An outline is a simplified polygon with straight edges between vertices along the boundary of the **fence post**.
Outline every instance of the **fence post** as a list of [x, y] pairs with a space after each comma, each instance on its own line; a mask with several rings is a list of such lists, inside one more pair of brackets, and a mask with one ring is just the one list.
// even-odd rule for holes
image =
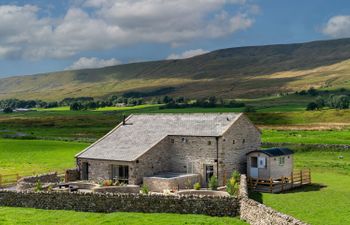
[[272, 194], [273, 190], [273, 185], [272, 178], [270, 178], [270, 191]]
[[300, 184], [302, 187], [303, 183], [303, 172], [304, 171], [300, 170]]
[[309, 184], [311, 184], [312, 183], [311, 178], [311, 169], [309, 167]]
[[293, 188], [294, 180], [294, 174], [292, 170], [291, 175], [291, 188]]

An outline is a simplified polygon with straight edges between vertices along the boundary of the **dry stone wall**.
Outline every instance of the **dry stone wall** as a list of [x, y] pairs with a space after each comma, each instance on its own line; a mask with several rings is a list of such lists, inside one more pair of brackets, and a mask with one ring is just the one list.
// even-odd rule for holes
[[308, 225], [301, 221], [296, 219], [293, 217], [279, 212], [256, 201], [251, 199], [249, 200], [247, 187], [246, 176], [242, 174], [241, 178], [239, 194], [240, 204], [240, 218], [246, 221], [252, 225], [276, 225], [274, 224], [283, 225]]
[[58, 183], [60, 180], [60, 178], [57, 173], [46, 173], [48, 174], [43, 174], [41, 175], [24, 177], [19, 180], [18, 180], [16, 188], [19, 191], [26, 190], [34, 188], [37, 182], [40, 181], [43, 185], [46, 184]]
[[80, 175], [78, 169], [76, 168], [72, 169], [69, 169], [65, 171], [65, 182], [75, 181], [80, 179]]
[[49, 192], [18, 192], [0, 191], [0, 206], [19, 207], [26, 207], [43, 209], [62, 210], [71, 210], [93, 212], [134, 212], [157, 213], [201, 214], [213, 216], [236, 216], [239, 210], [239, 203], [237, 198], [227, 197], [197, 196], [174, 196], [152, 195], [126, 194], [84, 193]]

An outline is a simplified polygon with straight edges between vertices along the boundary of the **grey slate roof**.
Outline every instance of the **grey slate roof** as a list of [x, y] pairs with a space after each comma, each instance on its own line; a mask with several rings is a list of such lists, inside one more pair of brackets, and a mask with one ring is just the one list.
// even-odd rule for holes
[[261, 152], [266, 154], [271, 157], [277, 156], [288, 155], [294, 154], [294, 152], [288, 148], [271, 148], [269, 149], [259, 150], [255, 150], [248, 153], [247, 154], [247, 155], [253, 152]]
[[235, 121], [241, 114], [231, 113], [196, 113], [192, 114], [141, 114], [129, 116], [126, 121], [126, 125], [120, 124], [104, 137], [90, 146], [75, 157], [81, 158], [98, 159], [124, 161], [133, 161], [142, 155], [167, 136], [172, 135], [195, 136], [221, 136]]

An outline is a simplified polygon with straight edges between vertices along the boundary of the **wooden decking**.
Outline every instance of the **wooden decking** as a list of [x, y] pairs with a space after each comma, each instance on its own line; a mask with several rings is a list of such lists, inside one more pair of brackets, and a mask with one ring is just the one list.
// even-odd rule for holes
[[249, 177], [247, 178], [248, 187], [252, 190], [260, 192], [278, 193], [308, 184], [311, 184], [311, 172], [308, 168], [303, 170], [291, 172], [290, 176], [283, 177], [276, 179], [271, 178], [267, 180], [261, 179], [256, 179]]

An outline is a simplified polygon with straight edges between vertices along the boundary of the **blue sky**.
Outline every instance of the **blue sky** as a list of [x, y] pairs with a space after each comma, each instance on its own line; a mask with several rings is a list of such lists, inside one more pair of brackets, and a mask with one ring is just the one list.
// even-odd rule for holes
[[303, 0], [190, 0], [98, 0], [13, 0], [0, 0], [0, 77], [30, 74], [71, 69], [98, 67], [133, 62], [164, 59], [184, 58], [208, 52], [217, 49], [241, 46], [301, 42], [326, 39], [350, 37], [350, 1], [342, 0]]

